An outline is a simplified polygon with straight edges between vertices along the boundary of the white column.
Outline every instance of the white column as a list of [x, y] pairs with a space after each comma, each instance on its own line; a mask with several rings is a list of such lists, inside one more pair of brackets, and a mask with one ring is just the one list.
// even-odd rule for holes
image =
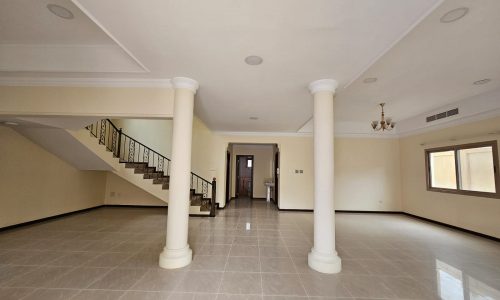
[[334, 176], [334, 95], [337, 84], [336, 80], [328, 79], [323, 79], [312, 82], [309, 86], [309, 90], [313, 94], [314, 108], [313, 122], [314, 138], [314, 244], [308, 256], [308, 263], [311, 268], [319, 272], [326, 273], [338, 273], [341, 269], [341, 260], [338, 256], [335, 247]]
[[160, 267], [168, 269], [180, 268], [189, 265], [192, 260], [192, 251], [188, 244], [188, 228], [190, 201], [190, 183], [191, 161], [192, 128], [193, 118], [194, 96], [198, 88], [198, 83], [194, 80], [187, 78], [178, 77], [171, 80], [175, 90], [173, 128], [172, 147], [172, 157], [170, 173], [168, 210], [166, 244], [163, 251], [160, 255], [159, 262]]

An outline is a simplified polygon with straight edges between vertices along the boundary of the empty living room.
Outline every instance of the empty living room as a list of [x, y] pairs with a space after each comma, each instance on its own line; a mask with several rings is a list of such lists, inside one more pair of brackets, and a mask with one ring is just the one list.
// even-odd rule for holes
[[75, 300], [121, 299], [222, 300], [442, 299], [447, 300], [500, 299], [500, 0], [215, 0], [211, 1], [179, 0], [0, 0], [0, 299]]

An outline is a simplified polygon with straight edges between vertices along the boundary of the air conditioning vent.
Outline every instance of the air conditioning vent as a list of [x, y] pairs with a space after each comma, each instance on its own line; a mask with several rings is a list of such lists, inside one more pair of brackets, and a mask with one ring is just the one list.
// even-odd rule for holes
[[452, 115], [457, 115], [458, 113], [458, 108], [457, 108], [447, 111], [447, 117], [454, 116]]
[[447, 111], [443, 112], [433, 115], [426, 117], [426, 122], [430, 122], [441, 119], [460, 114], [458, 108], [457, 108]]

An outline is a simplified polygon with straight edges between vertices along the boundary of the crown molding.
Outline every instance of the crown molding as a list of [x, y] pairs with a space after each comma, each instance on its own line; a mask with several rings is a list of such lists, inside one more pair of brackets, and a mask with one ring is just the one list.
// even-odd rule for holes
[[403, 138], [416, 135], [447, 128], [471, 123], [489, 119], [494, 118], [500, 115], [500, 107], [499, 109], [482, 112], [467, 116], [463, 116], [463, 117], [451, 120], [430, 126], [425, 127], [407, 131], [401, 132], [398, 135], [399, 138]]
[[308, 87], [311, 94], [314, 94], [322, 91], [333, 92], [333, 94], [338, 86], [338, 82], [336, 80], [332, 79], [322, 79], [311, 82]]
[[184, 77], [176, 77], [171, 80], [172, 87], [175, 89], [186, 89], [191, 90], [195, 95], [199, 87], [199, 83], [195, 80], [190, 78]]
[[172, 84], [170, 79], [157, 79], [135, 78], [49, 78], [27, 77], [0, 77], [0, 86], [50, 86], [73, 87], [153, 87], [172, 88]]
[[372, 133], [336, 133], [333, 135], [337, 138], [354, 138], [373, 139], [398, 139], [401, 137], [396, 133], [385, 133], [376, 132]]
[[275, 136], [296, 137], [311, 137], [314, 135], [311, 133], [287, 132], [249, 132], [227, 131], [214, 131], [214, 133], [218, 135], [239, 136]]

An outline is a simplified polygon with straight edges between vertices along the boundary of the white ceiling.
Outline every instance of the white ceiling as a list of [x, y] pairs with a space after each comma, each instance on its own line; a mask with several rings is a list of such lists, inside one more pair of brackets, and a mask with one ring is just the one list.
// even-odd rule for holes
[[[202, 1], [170, 0], [129, 1], [119, 0], [73, 0], [74, 5], [67, 0], [52, 1], [71, 9], [75, 16], [74, 20], [59, 19], [47, 12], [45, 0], [0, 0], [0, 68], [0, 76], [21, 77], [170, 78], [183, 75], [198, 80], [201, 86], [196, 102], [195, 111], [212, 129], [222, 131], [276, 131], [295, 132], [312, 117], [311, 97], [307, 89], [308, 82], [323, 78], [334, 78], [340, 82], [336, 103], [336, 119], [343, 128], [369, 131], [369, 120], [379, 117], [378, 102], [387, 102], [387, 112], [399, 121], [464, 98], [499, 88], [500, 70], [500, 17], [500, 0], [469, 1], [455, 0], [442, 1], [438, 0], [310, 0], [241, 1], [227, 0]], [[39, 46], [61, 44], [115, 46], [128, 55], [136, 68], [123, 64], [121, 69], [74, 66], [70, 70], [33, 68], [38, 62], [25, 60], [26, 68], [2, 67], [1, 45], [19, 43]], [[471, 8], [467, 17], [454, 23], [442, 24], [438, 19], [446, 12], [461, 5]], [[107, 61], [106, 55], [95, 50], [79, 54], [82, 60]], [[248, 55], [261, 55], [265, 62], [259, 66], [247, 66], [243, 60]], [[483, 86], [473, 86], [472, 81], [492, 77], [492, 82]], [[362, 84], [362, 78], [377, 77], [378, 81], [372, 84]], [[13, 17], [20, 11], [24, 14], [22, 18]], [[259, 117], [257, 121], [248, 120], [250, 116]]]

